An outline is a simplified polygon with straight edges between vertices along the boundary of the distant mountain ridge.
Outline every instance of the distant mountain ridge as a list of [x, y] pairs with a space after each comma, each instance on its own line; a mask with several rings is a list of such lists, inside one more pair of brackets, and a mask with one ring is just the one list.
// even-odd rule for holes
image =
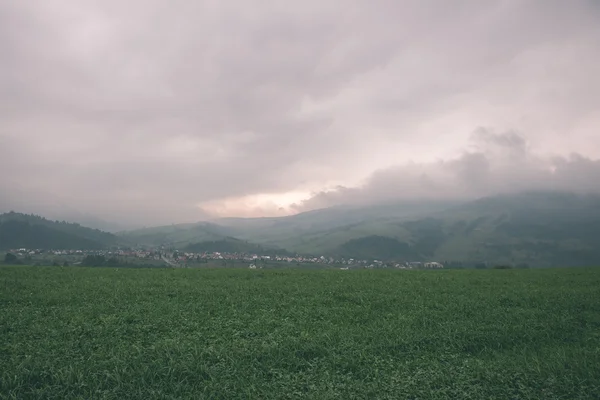
[[[285, 217], [241, 218], [220, 218], [213, 221], [163, 226], [120, 232], [119, 236], [132, 243], [151, 246], [166, 245], [182, 248], [187, 245], [233, 238], [272, 248], [276, 248], [309, 254], [320, 254], [323, 250], [315, 243], [308, 242], [305, 247], [298, 241], [311, 236], [319, 236], [329, 231], [347, 229], [349, 223], [358, 224], [391, 219], [400, 220], [441, 210], [457, 204], [456, 202], [440, 201], [411, 201], [362, 207], [352, 206], [339, 206], [306, 212]], [[368, 229], [364, 234], [369, 234]]]
[[0, 214], [0, 249], [23, 248], [46, 249], [103, 249], [118, 245], [122, 240], [112, 234], [95, 229], [87, 228], [75, 223], [52, 221], [36, 215], [30, 215], [13, 212]]
[[287, 255], [290, 253], [283, 249], [269, 248], [249, 242], [231, 237], [228, 237], [220, 240], [206, 241], [189, 244], [182, 248], [183, 251], [196, 253], [211, 252], [229, 253], [248, 254], [273, 255]]
[[[268, 218], [226, 218], [207, 223], [179, 225], [153, 229], [154, 238], [185, 246], [191, 243], [220, 240], [231, 237], [263, 246], [279, 247], [295, 253], [381, 259], [386, 258], [410, 261], [429, 260], [489, 263], [526, 264], [534, 266], [563, 265], [567, 266], [600, 264], [600, 195], [539, 191], [489, 197], [463, 203], [439, 201], [421, 202], [402, 202], [364, 207], [336, 207], [308, 212], [288, 217]], [[138, 235], [124, 236], [131, 240]]]
[[307, 255], [370, 259], [414, 261], [443, 261], [541, 266], [561, 266], [600, 265], [600, 195], [559, 192], [525, 192], [517, 194], [493, 196], [463, 203], [438, 201], [422, 202], [402, 202], [364, 207], [334, 207], [286, 217], [270, 218], [226, 218], [213, 221], [156, 227], [123, 232], [116, 235], [75, 224], [48, 220], [42, 217], [11, 212], [0, 215], [0, 249], [24, 247], [30, 248], [100, 249], [120, 245], [157, 247], [162, 245], [181, 250], [193, 252], [215, 251], [249, 253], [293, 253]]
[[193, 243], [205, 242], [222, 240], [232, 236], [230, 229], [208, 222], [200, 222], [198, 223], [192, 223], [162, 226], [132, 230], [118, 233], [120, 237], [134, 244], [139, 245], [153, 246], [166, 245], [181, 248]]

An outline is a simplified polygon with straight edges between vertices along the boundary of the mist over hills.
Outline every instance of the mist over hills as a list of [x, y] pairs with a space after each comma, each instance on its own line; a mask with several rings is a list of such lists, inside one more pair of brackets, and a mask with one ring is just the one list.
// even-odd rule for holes
[[277, 252], [373, 259], [413, 261], [433, 260], [472, 263], [478, 262], [515, 264], [527, 264], [533, 266], [569, 266], [600, 264], [600, 195], [539, 191], [488, 197], [469, 202], [429, 201], [398, 202], [360, 207], [341, 206], [307, 212], [286, 217], [268, 218], [222, 218], [211, 221], [140, 229], [122, 232], [115, 235], [72, 224], [49, 221], [39, 217], [13, 213], [0, 216], [0, 247], [35, 247], [104, 248], [115, 245], [148, 246], [166, 246], [190, 252], [215, 251], [260, 253]]
[[313, 211], [287, 217], [269, 218], [225, 218], [206, 223], [178, 225], [124, 233], [127, 240], [151, 243], [166, 242], [180, 246], [227, 237], [232, 237], [262, 245], [304, 254], [407, 260], [429, 260], [544, 265], [588, 265], [600, 262], [600, 196], [595, 194], [584, 195], [566, 192], [539, 191], [489, 197], [463, 203], [442, 201], [389, 203], [364, 207], [335, 207]]
[[[338, 206], [306, 212], [286, 217], [268, 218], [222, 218], [214, 221], [215, 224], [229, 228], [230, 235], [249, 240], [253, 240], [305, 253], [322, 252], [317, 243], [311, 241], [311, 237], [320, 237], [332, 232], [345, 232], [353, 227], [367, 223], [374, 226], [386, 221], [401, 220], [423, 216], [452, 207], [458, 203], [453, 201], [426, 200], [428, 201], [411, 201], [393, 202], [364, 206]], [[363, 231], [357, 232], [361, 235], [376, 232], [372, 227], [368, 227]], [[308, 246], [302, 247], [302, 241], [309, 241]]]
[[181, 248], [192, 243], [204, 242], [224, 239], [230, 236], [231, 230], [216, 224], [207, 222], [200, 222], [198, 223], [192, 223], [171, 225], [138, 229], [129, 231], [119, 232], [118, 235], [122, 238], [132, 243], [140, 245], [156, 246], [165, 245]]

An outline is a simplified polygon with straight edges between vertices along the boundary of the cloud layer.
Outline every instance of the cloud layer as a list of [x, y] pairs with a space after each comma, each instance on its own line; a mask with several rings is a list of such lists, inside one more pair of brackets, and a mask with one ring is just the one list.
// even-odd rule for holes
[[472, 144], [471, 148], [458, 157], [429, 163], [411, 163], [380, 170], [373, 173], [364, 184], [356, 187], [346, 187], [342, 186], [316, 193], [310, 198], [293, 206], [299, 211], [328, 207], [339, 204], [348, 204], [361, 205], [405, 199], [451, 199], [464, 200], [504, 193], [515, 193], [525, 191], [567, 191], [587, 193], [600, 191], [600, 161], [574, 154], [567, 156], [558, 156], [538, 155], [529, 148], [523, 137], [513, 132], [498, 133], [481, 128], [474, 132], [471, 140]]
[[[367, 201], [409, 195], [470, 196], [539, 185], [581, 189], [591, 188], [600, 155], [600, 8], [595, 0], [456, 1], [410, 0], [346, 0], [289, 2], [255, 1], [129, 0], [35, 0], [24, 2], [0, 0], [0, 197], [0, 206], [38, 212], [75, 210], [130, 224], [170, 223], [207, 218], [207, 211], [248, 215], [279, 214], [301, 209], [350, 201]], [[318, 193], [301, 203], [298, 193]]]

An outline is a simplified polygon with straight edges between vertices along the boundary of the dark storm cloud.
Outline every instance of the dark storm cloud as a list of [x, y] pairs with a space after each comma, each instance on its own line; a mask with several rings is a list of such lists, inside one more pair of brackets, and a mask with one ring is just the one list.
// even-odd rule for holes
[[[2, 147], [0, 209], [22, 205], [23, 211], [67, 209], [145, 224], [205, 218], [199, 204], [255, 194], [319, 190], [337, 181], [351, 187], [371, 174], [364, 199], [397, 196], [407, 188], [384, 186], [399, 171], [409, 171], [404, 184], [416, 192], [456, 195], [452, 190], [439, 190], [440, 179], [451, 179], [470, 193], [482, 193], [519, 186], [508, 166], [498, 176], [496, 160], [513, 159], [530, 167], [528, 142], [542, 153], [557, 154], [557, 170], [579, 168], [600, 156], [599, 122], [600, 81], [595, 78], [600, 65], [600, 13], [594, 1], [439, 1], [345, 0], [300, 2], [155, 0], [140, 1], [0, 0], [0, 143]], [[477, 145], [489, 148], [469, 151], [458, 158], [451, 156], [468, 142], [468, 133], [478, 126], [493, 126], [498, 132], [519, 131], [512, 136], [481, 133]], [[327, 203], [344, 191], [364, 193], [360, 187], [321, 195], [303, 205]], [[446, 158], [441, 172], [430, 159]]]

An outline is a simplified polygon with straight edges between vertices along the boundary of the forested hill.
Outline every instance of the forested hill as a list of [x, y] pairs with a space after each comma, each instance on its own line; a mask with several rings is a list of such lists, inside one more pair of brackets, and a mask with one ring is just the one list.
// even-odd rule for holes
[[11, 212], [0, 215], [0, 249], [4, 250], [13, 248], [58, 249], [101, 249], [110, 247], [118, 244], [119, 240], [116, 236], [96, 229], [87, 228], [75, 223], [52, 221], [39, 216]]
[[579, 266], [600, 265], [600, 195], [551, 191], [527, 191], [527, 192], [498, 195], [460, 203], [444, 201], [405, 201], [360, 207], [335, 207], [279, 218], [230, 218], [207, 222], [151, 228], [121, 234], [122, 238], [132, 243], [156, 245], [165, 244], [188, 251], [260, 252], [255, 247], [283, 249], [295, 254], [386, 260], [413, 261], [454, 261], [475, 264], [488, 263], [514, 265], [525, 264], [533, 266]]
[[351, 210], [329, 209], [276, 219], [225, 220], [231, 236], [263, 245], [277, 246], [301, 254], [328, 255], [381, 260], [422, 261], [432, 260], [515, 265], [524, 264], [535, 266], [585, 266], [600, 265], [600, 195], [550, 191], [530, 191], [492, 196], [451, 206], [444, 210], [434, 210], [444, 204], [431, 204], [431, 213], [421, 207], [415, 214], [413, 205], [407, 203]]
[[430, 216], [404, 221], [385, 221], [355, 225], [326, 232], [309, 239], [331, 253], [356, 257], [413, 260], [448, 260], [466, 262], [482, 262], [511, 265], [524, 264], [535, 266], [594, 266], [600, 264], [600, 196], [595, 194], [581, 195], [570, 193], [546, 192], [528, 192], [519, 194], [496, 196], [480, 199]]
[[184, 251], [197, 253], [208, 252], [239, 253], [269, 255], [293, 255], [284, 249], [266, 247], [253, 243], [247, 241], [243, 241], [232, 237], [227, 237], [221, 240], [207, 241], [189, 244], [183, 248]]

